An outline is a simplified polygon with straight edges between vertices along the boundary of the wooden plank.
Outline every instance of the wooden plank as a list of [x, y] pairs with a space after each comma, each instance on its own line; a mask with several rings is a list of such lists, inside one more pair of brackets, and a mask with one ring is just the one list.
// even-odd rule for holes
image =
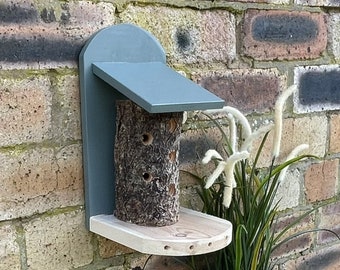
[[112, 215], [98, 215], [90, 218], [90, 229], [91, 231], [109, 239], [129, 247], [140, 252], [147, 254], [174, 256], [182, 256], [203, 254], [212, 252], [226, 247], [232, 241], [232, 225], [229, 221], [212, 216], [188, 209], [181, 208], [179, 221], [175, 224], [169, 226], [159, 227], [151, 227], [141, 226], [121, 221], [116, 218]]
[[92, 64], [93, 73], [131, 100], [146, 110], [151, 113], [177, 112], [195, 110], [202, 110], [216, 108], [222, 108], [224, 105], [224, 101], [207, 90], [176, 72], [163, 63], [159, 62], [133, 63], [97, 62]]

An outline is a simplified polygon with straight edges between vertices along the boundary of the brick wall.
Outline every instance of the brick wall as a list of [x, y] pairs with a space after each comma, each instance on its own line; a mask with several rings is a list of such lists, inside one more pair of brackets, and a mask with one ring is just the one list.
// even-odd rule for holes
[[[0, 5], [0, 204], [0, 269], [105, 269], [109, 270], [140, 269], [148, 257], [88, 232], [84, 226], [84, 208], [77, 57], [85, 41], [95, 32], [104, 27], [123, 22], [134, 23], [148, 30], [158, 38], [166, 51], [169, 64], [247, 114], [254, 127], [273, 119], [273, 105], [278, 94], [290, 84], [296, 83], [300, 90], [288, 103], [284, 116], [284, 138], [282, 143], [283, 155], [300, 143], [309, 143], [311, 153], [321, 157], [321, 161], [307, 161], [291, 169], [281, 191], [285, 196], [280, 208], [288, 215], [281, 218], [283, 222], [299, 211], [324, 201], [332, 202], [327, 206], [321, 208], [302, 224], [302, 228], [328, 228], [340, 233], [339, 165], [340, 148], [340, 2], [336, 0], [286, 0], [192, 1], [188, 0], [146, 1], [83, 1], [1, 0]], [[340, 265], [340, 244], [330, 235], [322, 232], [309, 234], [279, 252], [283, 262], [279, 269], [337, 269]], [[207, 149], [199, 133], [188, 126], [183, 135], [181, 159], [183, 168], [194, 168], [199, 163], [195, 158]], [[181, 180], [183, 206], [200, 207], [191, 181], [183, 176]], [[153, 257], [146, 269], [181, 269], [177, 262], [169, 258]], [[210, 129], [209, 133], [213, 139], [217, 133]]]

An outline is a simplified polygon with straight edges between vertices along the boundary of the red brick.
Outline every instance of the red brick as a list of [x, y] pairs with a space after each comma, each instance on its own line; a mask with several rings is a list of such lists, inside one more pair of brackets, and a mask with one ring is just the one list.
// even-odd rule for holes
[[[278, 11], [272, 10], [268, 11], [260, 10], [248, 10], [245, 15], [243, 25], [244, 36], [243, 41], [243, 50], [244, 54], [258, 60], [290, 59], [311, 59], [319, 57], [322, 52], [326, 49], [327, 43], [327, 28], [324, 14], [320, 13], [301, 12], [293, 11]], [[294, 33], [294, 28], [299, 27], [305, 27], [300, 23], [294, 20], [301, 20], [304, 22], [309, 22], [309, 25], [313, 25], [317, 28], [309, 31], [317, 35], [310, 40], [309, 36], [303, 37], [299, 41], [299, 35], [303, 35], [309, 28], [307, 24], [305, 31], [296, 30]], [[283, 29], [289, 20], [293, 25], [288, 29]], [[271, 29], [268, 24], [271, 20], [276, 20], [273, 24], [275, 29]], [[256, 38], [257, 31], [260, 35], [264, 35], [262, 39]], [[254, 24], [260, 20], [265, 20], [261, 29], [261, 23]], [[277, 25], [282, 20], [282, 27]], [[261, 30], [254, 26], [260, 25]], [[295, 40], [289, 41], [293, 38]]]
[[197, 73], [193, 74], [192, 79], [210, 91], [214, 93], [226, 101], [226, 105], [235, 107], [244, 113], [257, 112], [267, 112], [272, 109], [278, 95], [282, 88], [285, 80], [282, 75], [281, 77], [276, 70], [257, 70], [235, 69], [221, 72], [223, 71], [216, 71], [203, 74], [199, 74]]
[[320, 163], [314, 164], [311, 165], [306, 172], [305, 177], [306, 198], [310, 202], [319, 201], [327, 199], [333, 197], [337, 192], [337, 185], [339, 165], [339, 160], [327, 160]]
[[307, 250], [311, 247], [313, 240], [312, 234], [311, 233], [307, 233], [291, 239], [279, 246], [272, 254], [273, 257], [278, 257], [295, 254], [300, 253], [301, 253]]
[[[313, 212], [307, 216], [308, 217], [303, 218], [300, 222], [288, 230], [286, 233], [280, 240], [281, 241], [297, 233], [301, 233], [306, 231], [306, 233], [294, 238], [293, 238], [277, 248], [272, 255], [275, 257], [279, 257], [294, 253], [302, 252], [303, 251], [309, 249], [313, 241], [313, 234], [307, 231], [314, 228], [315, 224], [314, 225], [315, 219]], [[279, 233], [285, 228], [291, 224], [295, 222], [295, 220], [305, 213], [302, 210], [301, 212], [297, 212], [293, 214], [282, 217], [277, 220], [273, 227], [274, 231]]]
[[[340, 236], [340, 202], [337, 202], [323, 207], [321, 212], [319, 228], [327, 229], [331, 230], [336, 233]], [[338, 241], [339, 239], [333, 234], [329, 232], [324, 231], [320, 231], [319, 233], [318, 231], [318, 243], [322, 244], [327, 243], [333, 241]]]

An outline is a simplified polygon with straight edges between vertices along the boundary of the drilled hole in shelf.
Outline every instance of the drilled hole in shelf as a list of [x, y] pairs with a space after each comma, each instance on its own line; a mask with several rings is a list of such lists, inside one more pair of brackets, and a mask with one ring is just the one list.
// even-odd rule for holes
[[143, 172], [143, 176], [142, 174], [144, 180], [148, 182], [152, 180], [152, 175], [150, 173], [146, 172], [144, 174]]
[[148, 133], [144, 133], [142, 136], [142, 143], [145, 145], [151, 145], [153, 141], [153, 137], [152, 134]]
[[164, 245], [164, 250], [169, 250], [170, 248], [170, 246], [166, 245], [165, 247]]
[[209, 242], [208, 245], [210, 248], [212, 246], [212, 242]]
[[192, 245], [188, 248], [191, 250], [195, 249], [194, 248], [194, 245]]

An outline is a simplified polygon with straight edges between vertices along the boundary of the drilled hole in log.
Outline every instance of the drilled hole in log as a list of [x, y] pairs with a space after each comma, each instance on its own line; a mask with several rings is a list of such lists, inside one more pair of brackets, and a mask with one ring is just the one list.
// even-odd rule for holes
[[169, 158], [170, 162], [175, 162], [176, 160], [176, 151], [173, 151], [169, 153]]
[[175, 119], [171, 118], [168, 123], [168, 128], [171, 133], [172, 133], [176, 130], [177, 126], [177, 123]]
[[175, 184], [170, 184], [169, 187], [169, 194], [170, 196], [174, 196], [176, 193], [176, 189]]
[[144, 174], [143, 172], [143, 179], [148, 182], [152, 180], [152, 175], [149, 173], [145, 172]]
[[153, 141], [153, 136], [149, 133], [144, 133], [142, 136], [142, 143], [145, 145], [151, 145]]

